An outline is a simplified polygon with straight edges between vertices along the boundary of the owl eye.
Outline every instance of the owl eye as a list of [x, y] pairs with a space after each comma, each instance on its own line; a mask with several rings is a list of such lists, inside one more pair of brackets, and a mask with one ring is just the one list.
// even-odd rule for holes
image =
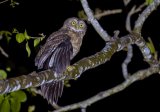
[[83, 28], [84, 26], [84, 24], [82, 23], [78, 25], [80, 26], [78, 27]]
[[71, 23], [74, 27], [76, 25], [76, 21], [73, 20]]

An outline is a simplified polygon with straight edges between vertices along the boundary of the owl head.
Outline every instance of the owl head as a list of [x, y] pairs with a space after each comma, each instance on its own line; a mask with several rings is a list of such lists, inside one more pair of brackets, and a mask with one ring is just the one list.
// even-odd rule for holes
[[64, 28], [66, 28], [71, 31], [78, 33], [85, 34], [86, 30], [87, 30], [87, 26], [84, 21], [79, 19], [75, 17], [73, 17], [68, 19], [64, 22], [63, 27]]

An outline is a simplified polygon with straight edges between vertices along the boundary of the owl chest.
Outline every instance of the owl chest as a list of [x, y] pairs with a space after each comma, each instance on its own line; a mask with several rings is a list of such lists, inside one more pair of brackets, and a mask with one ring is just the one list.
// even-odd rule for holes
[[73, 37], [73, 34], [71, 38], [71, 42], [73, 49], [73, 54], [72, 58], [79, 52], [81, 44], [82, 44], [82, 40], [81, 37], [77, 37], [75, 34]]

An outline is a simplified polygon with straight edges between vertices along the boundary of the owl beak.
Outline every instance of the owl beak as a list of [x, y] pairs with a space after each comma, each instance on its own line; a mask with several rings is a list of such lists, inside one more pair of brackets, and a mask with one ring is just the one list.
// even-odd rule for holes
[[76, 27], [77, 31], [79, 28], [79, 26], [77, 24]]

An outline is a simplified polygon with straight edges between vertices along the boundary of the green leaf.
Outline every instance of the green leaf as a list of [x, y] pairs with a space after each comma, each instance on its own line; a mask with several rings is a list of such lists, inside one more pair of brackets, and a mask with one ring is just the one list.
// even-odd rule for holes
[[10, 112], [10, 106], [8, 98], [5, 98], [0, 106], [0, 112]]
[[7, 78], [7, 74], [4, 70], [0, 69], [0, 79], [6, 79]]
[[28, 107], [28, 112], [34, 112], [35, 110], [35, 105], [32, 105]]
[[156, 53], [156, 51], [153, 43], [151, 39], [151, 38], [148, 37], [149, 42], [147, 42], [147, 45], [151, 51], [151, 53], [154, 53], [152, 54]]
[[12, 92], [10, 95], [15, 99], [16, 99], [20, 102], [25, 102], [27, 99], [26, 93], [23, 91], [19, 90], [19, 91]]
[[69, 80], [65, 80], [64, 83], [65, 86], [67, 87], [71, 87], [71, 83], [70, 85]]
[[16, 40], [18, 43], [22, 43], [25, 39], [25, 37], [23, 33], [20, 33], [16, 34]]
[[0, 107], [4, 99], [4, 95], [1, 95], [0, 93]]
[[78, 17], [81, 18], [87, 18], [87, 16], [86, 16], [84, 11], [82, 10], [80, 11], [78, 11]]
[[13, 0], [11, 0], [10, 7], [11, 5], [13, 9], [16, 5], [19, 5], [19, 3]]
[[21, 104], [18, 100], [14, 98], [10, 98], [10, 104], [11, 112], [19, 112], [21, 107]]
[[149, 5], [154, 1], [152, 0], [146, 0], [146, 4]]
[[26, 44], [26, 50], [28, 54], [28, 57], [30, 57], [31, 52], [30, 48], [28, 44], [28, 41]]
[[28, 35], [26, 30], [25, 29], [24, 35], [27, 40], [31, 39], [30, 38], [30, 36]]
[[19, 32], [15, 27], [12, 32], [13, 33], [19, 33]]
[[11, 70], [11, 68], [10, 67], [6, 67], [6, 71], [10, 72]]
[[35, 47], [40, 43], [41, 39], [42, 38], [38, 38], [34, 40], [34, 47]]

